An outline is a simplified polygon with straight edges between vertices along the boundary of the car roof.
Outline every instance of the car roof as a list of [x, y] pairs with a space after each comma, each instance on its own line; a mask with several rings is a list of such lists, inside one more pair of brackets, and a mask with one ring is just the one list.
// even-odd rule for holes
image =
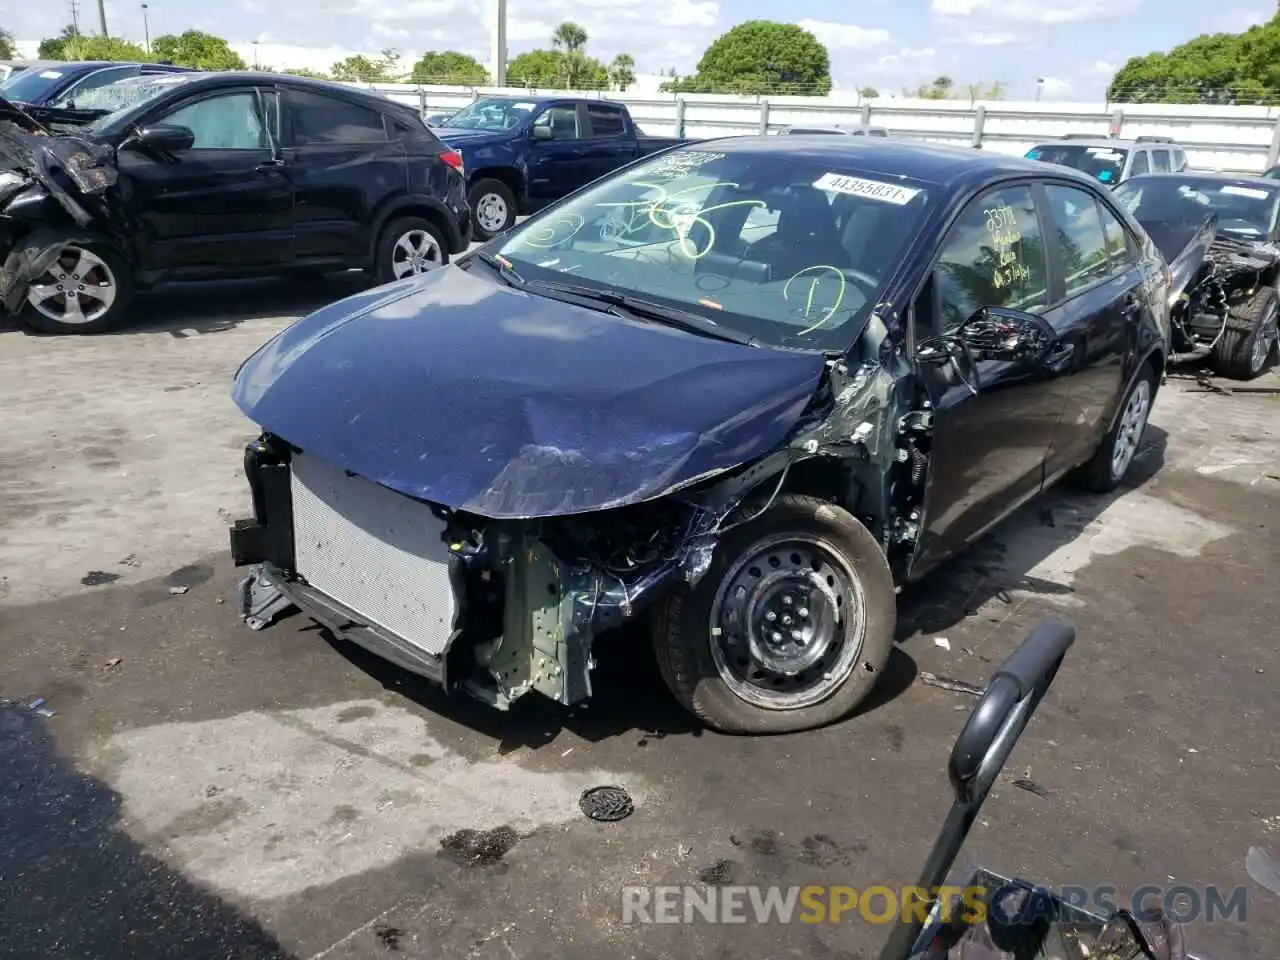
[[1079, 137], [1055, 138], [1038, 142], [1034, 148], [1043, 148], [1053, 146], [1079, 145], [1085, 147], [1104, 147], [1112, 149], [1132, 149], [1142, 146], [1161, 149], [1183, 148], [1181, 144], [1171, 140], [1161, 140], [1141, 141], [1134, 139], [1119, 139], [1100, 136], [1096, 138]]
[[604, 98], [574, 96], [569, 94], [553, 95], [536, 95], [524, 96], [505, 94], [480, 96], [477, 100], [495, 100], [509, 102], [530, 103], [539, 106], [551, 103], [564, 101], [594, 103], [598, 103], [626, 109], [626, 104], [621, 102]]
[[967, 180], [979, 181], [1009, 176], [1030, 175], [1039, 178], [1067, 179], [1097, 187], [1096, 181], [1076, 171], [1017, 156], [937, 143], [877, 138], [850, 137], [844, 133], [802, 137], [752, 136], [734, 137], [691, 143], [691, 149], [706, 150], [711, 143], [717, 152], [792, 156], [815, 162], [828, 158], [833, 162], [841, 162], [865, 172], [893, 176], [907, 176], [925, 183], [948, 186]]

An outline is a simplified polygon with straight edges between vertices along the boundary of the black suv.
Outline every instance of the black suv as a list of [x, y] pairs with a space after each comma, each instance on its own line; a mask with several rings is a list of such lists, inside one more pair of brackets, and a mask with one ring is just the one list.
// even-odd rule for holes
[[[470, 221], [461, 156], [438, 140], [412, 108], [350, 87], [298, 78], [246, 72], [135, 78], [112, 87], [125, 106], [67, 134], [43, 137], [35, 122], [10, 105], [0, 121], [0, 187], [0, 299], [34, 327], [52, 333], [98, 332], [125, 321], [133, 291], [171, 280], [199, 280], [364, 268], [384, 283], [441, 265], [469, 245]], [[137, 96], [128, 97], [123, 85], [138, 83]]]

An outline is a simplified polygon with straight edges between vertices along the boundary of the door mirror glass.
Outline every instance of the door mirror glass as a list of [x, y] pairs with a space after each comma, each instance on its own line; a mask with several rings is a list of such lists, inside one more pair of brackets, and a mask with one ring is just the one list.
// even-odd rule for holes
[[156, 123], [144, 127], [137, 132], [136, 141], [147, 148], [164, 153], [170, 153], [191, 149], [195, 141], [195, 133], [189, 128], [178, 124]]
[[532, 128], [532, 136], [534, 140], [546, 141], [554, 139], [553, 131], [549, 125], [539, 125]]
[[1035, 363], [1045, 356], [1053, 345], [1055, 335], [1052, 326], [1040, 316], [1002, 307], [984, 307], [973, 314], [959, 329], [956, 336], [959, 342], [974, 359], [1010, 362]]

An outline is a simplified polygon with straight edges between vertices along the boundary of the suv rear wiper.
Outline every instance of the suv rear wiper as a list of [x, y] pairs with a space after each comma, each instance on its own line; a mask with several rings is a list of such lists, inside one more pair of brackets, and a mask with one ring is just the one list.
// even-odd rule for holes
[[540, 280], [531, 282], [530, 286], [606, 305], [613, 308], [612, 312], [655, 321], [710, 337], [746, 346], [757, 347], [761, 345], [755, 338], [724, 328], [712, 320], [700, 314], [625, 294], [601, 290], [579, 285]]

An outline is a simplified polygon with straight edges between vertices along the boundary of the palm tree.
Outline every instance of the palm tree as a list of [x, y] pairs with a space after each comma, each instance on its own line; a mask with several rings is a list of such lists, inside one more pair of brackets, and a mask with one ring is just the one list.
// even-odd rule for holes
[[555, 29], [552, 38], [553, 47], [568, 54], [580, 53], [588, 41], [588, 35], [584, 28], [573, 22], [564, 22]]

